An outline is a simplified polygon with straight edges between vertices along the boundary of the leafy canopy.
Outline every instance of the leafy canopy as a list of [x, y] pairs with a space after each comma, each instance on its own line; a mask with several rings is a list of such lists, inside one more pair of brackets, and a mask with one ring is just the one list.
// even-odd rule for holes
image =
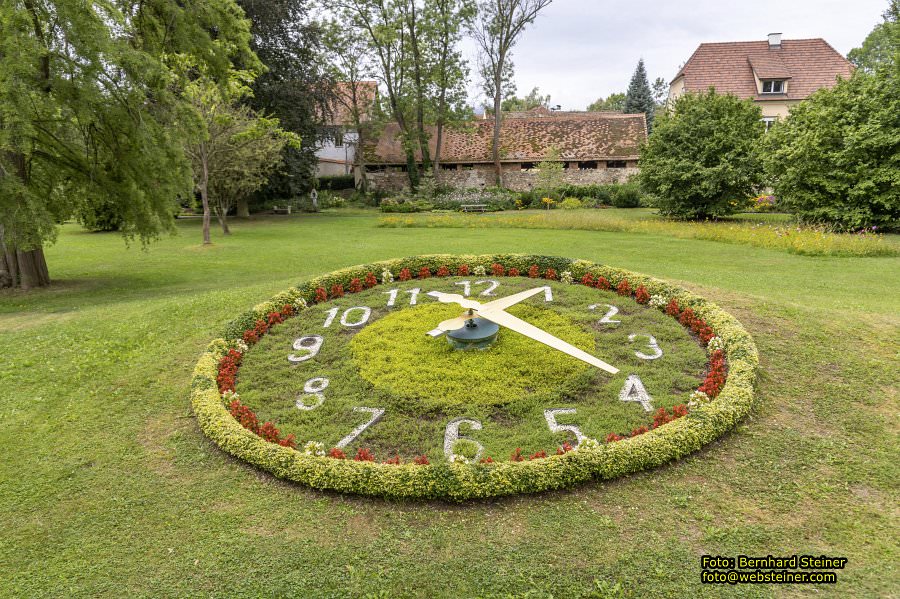
[[57, 223], [81, 208], [102, 205], [120, 222], [124, 235], [146, 240], [171, 227], [173, 201], [191, 192], [190, 167], [182, 149], [184, 140], [202, 129], [181, 92], [189, 74], [175, 67], [181, 58], [191, 56], [197, 67], [214, 79], [229, 69], [235, 60], [253, 69], [259, 65], [249, 48], [249, 28], [234, 0], [210, 0], [203, 3], [168, 0], [85, 2], [78, 0], [33, 1], [0, 3], [0, 169], [0, 228], [4, 229], [6, 243], [24, 250], [37, 248], [54, 238]]
[[722, 216], [734, 212], [741, 202], [755, 193], [762, 186], [763, 174], [758, 148], [763, 131], [760, 109], [748, 100], [741, 100], [731, 95], [719, 95], [711, 88], [706, 93], [682, 95], [676, 100], [672, 114], [662, 113], [641, 153], [639, 181], [662, 214], [685, 219], [699, 219]]
[[854, 230], [871, 227], [897, 227], [900, 220], [900, 71], [894, 66], [880, 68], [873, 74], [858, 71], [851, 79], [841, 81], [832, 89], [823, 89], [792, 109], [789, 118], [775, 126], [766, 137], [766, 166], [780, 203], [806, 222], [828, 225], [840, 230]]

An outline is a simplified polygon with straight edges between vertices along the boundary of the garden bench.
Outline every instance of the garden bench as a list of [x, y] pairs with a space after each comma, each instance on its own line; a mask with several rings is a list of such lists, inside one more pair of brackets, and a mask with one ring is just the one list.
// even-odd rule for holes
[[461, 207], [463, 212], [487, 212], [487, 204], [462, 204]]
[[273, 206], [272, 210], [274, 214], [283, 214], [290, 215], [291, 213], [291, 207], [292, 206], [288, 205], [284, 207]]

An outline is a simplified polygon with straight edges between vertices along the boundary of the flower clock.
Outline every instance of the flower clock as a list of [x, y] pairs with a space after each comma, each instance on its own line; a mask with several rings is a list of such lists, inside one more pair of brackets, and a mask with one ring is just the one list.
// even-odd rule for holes
[[284, 292], [233, 321], [201, 357], [192, 380], [194, 410], [205, 433], [224, 450], [275, 475], [316, 488], [387, 497], [468, 499], [560, 488], [655, 467], [699, 449], [731, 428], [751, 408], [757, 355], [752, 339], [735, 319], [710, 302], [672, 284], [640, 274], [567, 258], [520, 255], [463, 256], [431, 255], [358, 266], [331, 273]]

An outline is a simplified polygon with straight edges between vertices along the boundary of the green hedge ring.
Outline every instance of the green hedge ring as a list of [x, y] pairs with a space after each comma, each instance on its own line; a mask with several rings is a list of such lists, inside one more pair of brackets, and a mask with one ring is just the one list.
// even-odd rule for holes
[[[220, 338], [211, 342], [195, 366], [191, 383], [191, 402], [202, 432], [227, 453], [283, 479], [294, 481], [318, 489], [386, 498], [466, 500], [567, 488], [592, 480], [609, 479], [662, 465], [701, 449], [736, 425], [751, 409], [759, 357], [753, 339], [735, 318], [710, 302], [676, 285], [644, 275], [580, 260], [546, 256], [507, 254], [503, 255], [425, 255], [356, 266], [332, 272], [285, 291], [236, 318], [225, 327]], [[353, 293], [396, 278], [438, 277], [471, 272], [477, 275], [484, 272], [496, 279], [510, 274], [560, 280], [570, 284], [610, 288], [678, 319], [704, 342], [710, 357], [706, 379], [688, 408], [645, 433], [623, 438], [612, 434], [604, 443], [590, 439], [574, 449], [533, 460], [483, 463], [456, 462], [391, 464], [329, 457], [294, 448], [292, 439], [282, 439], [234, 414], [231, 392], [220, 390], [233, 388], [241, 357], [250, 343], [286, 318], [336, 294]]]

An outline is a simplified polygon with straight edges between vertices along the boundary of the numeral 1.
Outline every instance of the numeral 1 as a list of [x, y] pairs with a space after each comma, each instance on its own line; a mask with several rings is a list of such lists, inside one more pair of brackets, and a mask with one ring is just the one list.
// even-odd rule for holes
[[367, 429], [379, 421], [386, 411], [380, 408], [358, 407], [354, 407], [353, 412], [366, 412], [372, 414], [372, 417], [366, 422], [356, 427], [346, 436], [339, 441], [336, 446], [338, 448], [342, 448], [353, 442], [356, 439]]
[[471, 294], [471, 281], [465, 280], [464, 281], [456, 282], [455, 285], [463, 287], [463, 295], [467, 297]]
[[422, 290], [419, 288], [413, 288], [405, 292], [410, 294], [410, 305], [416, 305], [418, 296]]

